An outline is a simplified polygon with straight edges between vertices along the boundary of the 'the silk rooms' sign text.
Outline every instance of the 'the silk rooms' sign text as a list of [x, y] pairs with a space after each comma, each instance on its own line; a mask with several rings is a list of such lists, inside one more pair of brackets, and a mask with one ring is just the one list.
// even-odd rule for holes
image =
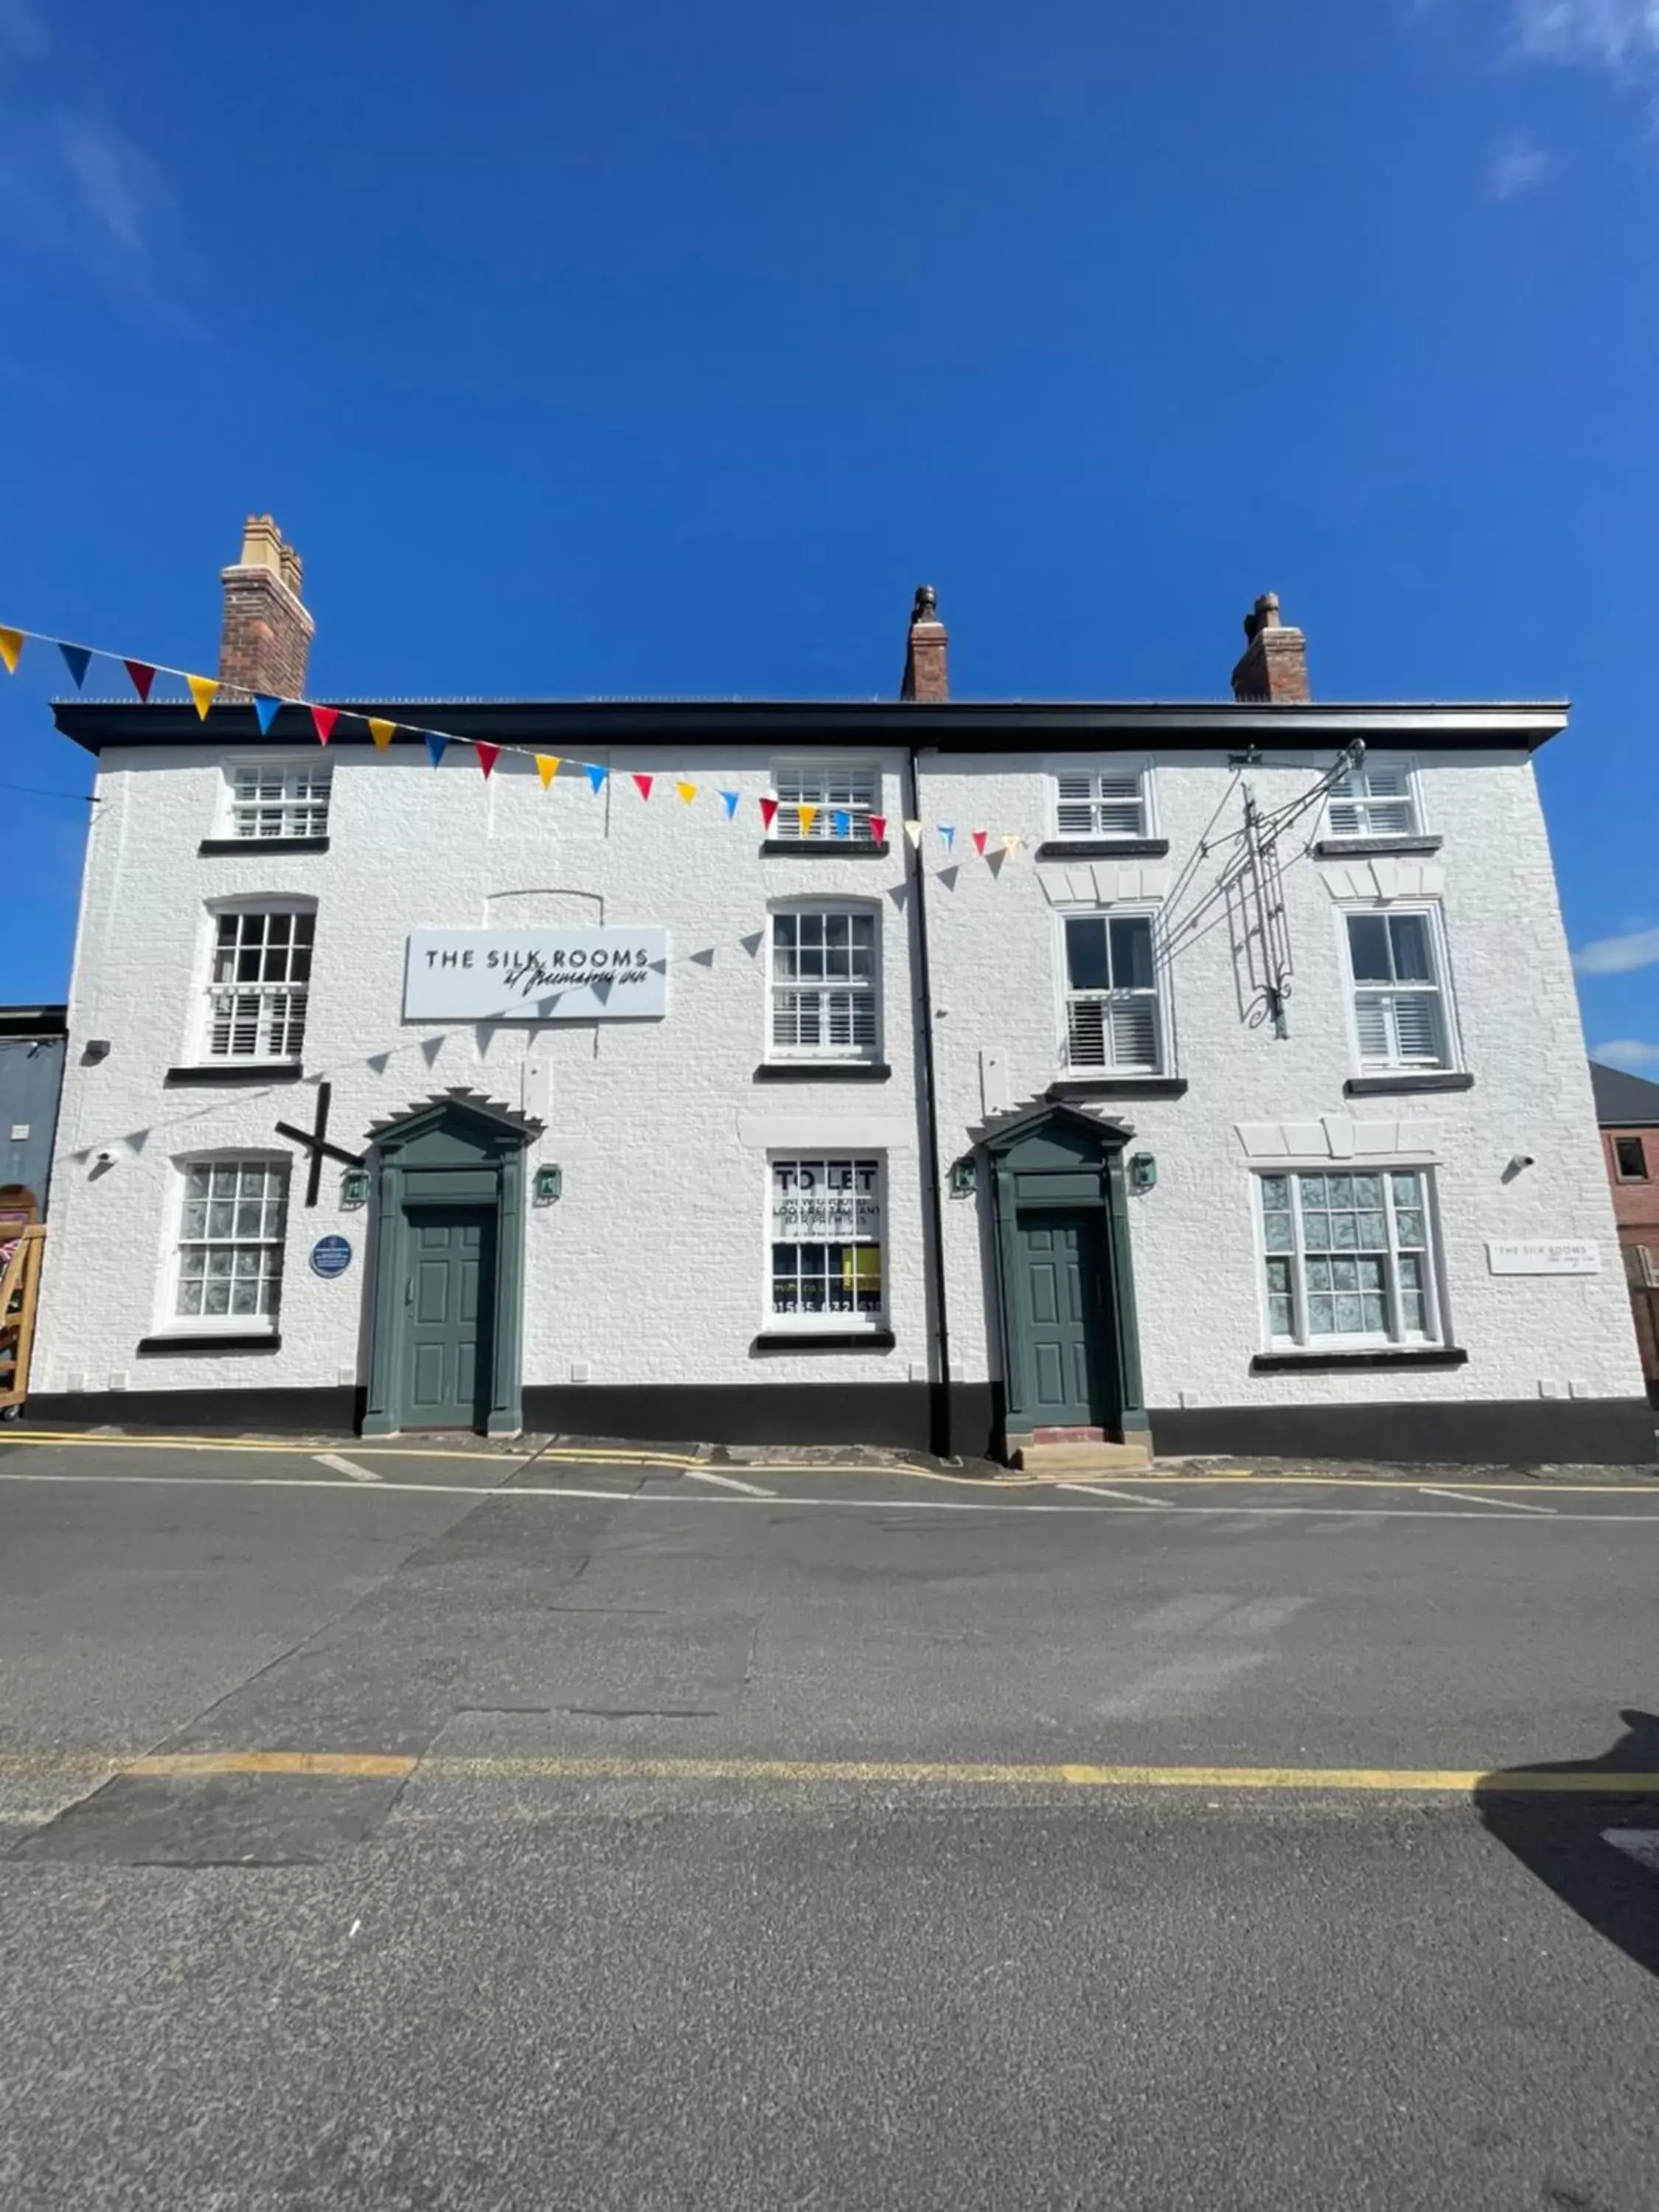
[[658, 925], [635, 928], [415, 931], [408, 939], [404, 1018], [548, 1021], [661, 1018], [666, 1012], [667, 930]]

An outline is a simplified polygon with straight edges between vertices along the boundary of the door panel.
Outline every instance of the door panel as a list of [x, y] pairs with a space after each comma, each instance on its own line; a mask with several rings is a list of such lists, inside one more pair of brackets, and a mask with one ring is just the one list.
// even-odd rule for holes
[[480, 1382], [489, 1374], [493, 1312], [495, 1218], [492, 1211], [476, 1206], [412, 1208], [406, 1216], [409, 1258], [403, 1425], [427, 1427], [470, 1427], [480, 1425], [489, 1408], [479, 1401]]
[[1035, 1426], [1092, 1426], [1103, 1424], [1111, 1414], [1109, 1378], [1103, 1362], [1110, 1342], [1098, 1213], [1043, 1209], [1021, 1212], [1016, 1223], [1015, 1324], [1022, 1332], [1031, 1402], [1019, 1410]]

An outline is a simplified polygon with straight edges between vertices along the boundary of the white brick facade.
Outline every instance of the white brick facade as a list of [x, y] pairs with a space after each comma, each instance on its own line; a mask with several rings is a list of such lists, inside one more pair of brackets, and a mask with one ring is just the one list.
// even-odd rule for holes
[[[530, 762], [505, 755], [487, 782], [461, 747], [434, 774], [420, 746], [337, 744], [327, 852], [198, 851], [225, 831], [225, 761], [270, 751], [235, 740], [104, 750], [83, 902], [34, 1389], [46, 1404], [115, 1419], [108, 1394], [174, 1394], [182, 1421], [208, 1393], [339, 1393], [366, 1378], [371, 1221], [341, 1205], [341, 1170], [330, 1164], [308, 1211], [304, 1158], [273, 1125], [312, 1123], [319, 1077], [332, 1084], [331, 1139], [360, 1150], [372, 1123], [459, 1086], [544, 1121], [528, 1162], [562, 1167], [562, 1196], [526, 1212], [522, 1370], [525, 1389], [744, 1391], [755, 1385], [924, 1388], [936, 1376], [910, 854], [904, 749], [860, 741], [854, 708], [845, 746], [767, 742], [581, 749], [613, 769], [602, 796], [567, 775], [544, 796]], [[1293, 982], [1285, 1038], [1251, 1015], [1226, 917], [1169, 963], [1164, 997], [1182, 1096], [1095, 1101], [1157, 1159], [1157, 1186], [1129, 1201], [1145, 1403], [1158, 1411], [1463, 1401], [1638, 1401], [1642, 1389], [1545, 831], [1526, 753], [1431, 750], [1419, 756], [1425, 826], [1443, 841], [1433, 855], [1291, 860], [1282, 878]], [[941, 1170], [966, 1152], [994, 1111], [1037, 1100], [1063, 1073], [1058, 910], [1065, 904], [1188, 908], [1219, 865], [1194, 854], [1218, 804], [1218, 839], [1238, 829], [1238, 797], [1224, 751], [1154, 750], [1156, 826], [1168, 854], [1055, 860], [1034, 857], [1054, 826], [1048, 751], [920, 752]], [[1461, 1367], [1255, 1372], [1265, 1309], [1252, 1166], [1327, 1159], [1433, 1167], [1437, 1181], [1448, 1340], [1468, 1355]], [[669, 1012], [661, 1022], [404, 1024], [401, 1016], [405, 939], [416, 928], [650, 924], [670, 932]], [[879, 1152], [885, 1164], [887, 1348], [755, 1350], [768, 1324], [769, 1152]], [[168, 1349], [183, 1161], [264, 1153], [293, 1162], [278, 1349]], [[880, 914], [883, 1079], [766, 1080], [768, 903], [811, 896], [867, 902]], [[168, 1084], [168, 1071], [198, 1060], [214, 902], [259, 894], [315, 901], [317, 936], [301, 1082], [250, 1089]], [[1439, 901], [1465, 1091], [1348, 1097], [1356, 1066], [1340, 912], [1379, 896]], [[883, 856], [763, 854], [757, 808], [779, 758], [831, 751], [878, 763], [891, 847]], [[983, 1195], [943, 1198], [952, 1382], [988, 1385], [1001, 1372], [997, 1293], [987, 1273]], [[1597, 1275], [1494, 1277], [1486, 1265], [1491, 1239], [1589, 1240], [1602, 1255]], [[1265, 811], [1309, 789], [1335, 749], [1250, 772]], [[314, 1242], [335, 1232], [354, 1244], [349, 1271], [325, 1280], [306, 1264]], [[994, 870], [968, 842], [981, 826], [1023, 847]], [[738, 822], [726, 823], [714, 789], [742, 794]], [[688, 808], [672, 786], [689, 773], [702, 794]], [[635, 770], [659, 778], [647, 802], [629, 781]]]

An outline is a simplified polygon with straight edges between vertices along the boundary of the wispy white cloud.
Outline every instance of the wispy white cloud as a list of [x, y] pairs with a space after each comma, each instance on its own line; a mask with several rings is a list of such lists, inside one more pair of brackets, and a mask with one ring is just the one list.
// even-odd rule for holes
[[1574, 964], [1579, 974], [1604, 975], [1626, 973], [1659, 963], [1659, 927], [1610, 936], [1585, 945], [1574, 954]]
[[52, 106], [39, 95], [48, 36], [33, 0], [0, 0], [0, 249], [10, 248], [72, 267], [179, 330], [198, 327], [178, 298], [180, 259], [175, 204], [162, 172], [142, 144], [108, 121], [95, 102]]
[[1547, 151], [1526, 136], [1515, 132], [1496, 141], [1488, 150], [1483, 180], [1483, 197], [1498, 204], [1510, 201], [1535, 188], [1547, 175], [1553, 163]]
[[52, 117], [52, 132], [59, 156], [85, 228], [130, 265], [149, 270], [157, 221], [169, 211], [170, 201], [154, 164], [140, 147], [102, 122], [83, 114], [61, 110]]
[[1659, 1044], [1632, 1039], [1612, 1040], [1592, 1048], [1590, 1059], [1605, 1065], [1619, 1066], [1628, 1072], [1638, 1073], [1659, 1066]]
[[179, 256], [175, 201], [158, 167], [141, 145], [90, 109], [59, 108], [42, 115], [0, 99], [0, 242], [76, 267], [103, 287], [179, 330], [195, 331], [198, 325], [177, 296]]
[[1530, 59], [1591, 64], [1625, 73], [1659, 61], [1659, 0], [1511, 0], [1513, 32], [1519, 52]]

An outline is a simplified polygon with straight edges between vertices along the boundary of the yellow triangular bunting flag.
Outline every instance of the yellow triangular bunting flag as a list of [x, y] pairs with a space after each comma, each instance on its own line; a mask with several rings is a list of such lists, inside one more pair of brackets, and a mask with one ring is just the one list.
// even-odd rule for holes
[[560, 757], [550, 757], [538, 754], [534, 756], [536, 766], [544, 790], [549, 788], [560, 767]]
[[15, 629], [0, 627], [0, 659], [3, 661], [9, 673], [15, 673], [24, 643], [24, 633]]
[[813, 823], [819, 811], [817, 804], [801, 804], [797, 808], [800, 835], [804, 836], [810, 836]]
[[373, 717], [366, 718], [374, 744], [380, 749], [386, 749], [391, 744], [398, 725], [393, 721]]
[[694, 801], [697, 795], [698, 787], [696, 784], [685, 781], [678, 781], [676, 785], [677, 791], [683, 801], [689, 805]]
[[1017, 833], [1007, 833], [1003, 839], [1003, 850], [1011, 855], [1018, 851], [1022, 842], [1022, 837]]
[[194, 674], [186, 674], [185, 681], [196, 706], [198, 716], [204, 720], [220, 688], [219, 681]]
[[923, 831], [923, 823], [919, 820], [906, 820], [903, 824], [905, 833], [914, 847], [919, 847]]

